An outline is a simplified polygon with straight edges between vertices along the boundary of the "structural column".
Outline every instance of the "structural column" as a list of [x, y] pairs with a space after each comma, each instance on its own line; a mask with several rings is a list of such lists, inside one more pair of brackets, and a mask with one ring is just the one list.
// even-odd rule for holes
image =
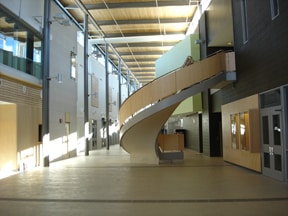
[[[120, 110], [122, 103], [122, 83], [121, 81], [122, 77], [121, 72], [122, 74], [121, 69], [121, 60], [118, 56], [118, 84], [119, 88], [118, 89], [119, 93], [118, 94], [118, 102], [119, 100], [118, 104], [119, 102], [118, 107], [118, 111]], [[120, 133], [118, 129], [118, 142], [120, 145]], [[119, 124], [119, 120], [118, 118], [118, 122]]]
[[88, 138], [89, 132], [89, 116], [88, 97], [89, 97], [88, 92], [88, 16], [85, 12], [84, 17], [84, 121], [85, 139], [85, 155], [88, 156], [89, 154], [89, 142]]
[[44, 5], [44, 21], [43, 42], [42, 64], [42, 96], [43, 94], [42, 103], [42, 131], [43, 153], [43, 160], [44, 158], [43, 165], [46, 167], [50, 166], [49, 165], [49, 143], [50, 139], [49, 130], [49, 79], [48, 81], [50, 66], [50, 31], [50, 18], [51, 4], [51, 0], [45, 0]]
[[105, 66], [106, 82], [106, 114], [106, 146], [108, 151], [110, 147], [109, 134], [109, 118], [110, 120], [109, 113], [109, 105], [110, 107], [109, 100], [109, 78], [108, 61], [108, 47], [109, 49], [107, 42], [105, 45]]
[[119, 109], [119, 111], [122, 103], [122, 94], [121, 96], [122, 92], [121, 94], [122, 89], [121, 82], [121, 60], [122, 59], [118, 58], [118, 79], [119, 91], [118, 89], [119, 93], [118, 97], [119, 103], [119, 107], [118, 107]]
[[130, 95], [130, 72], [128, 69], [127, 74], [127, 84], [128, 98]]

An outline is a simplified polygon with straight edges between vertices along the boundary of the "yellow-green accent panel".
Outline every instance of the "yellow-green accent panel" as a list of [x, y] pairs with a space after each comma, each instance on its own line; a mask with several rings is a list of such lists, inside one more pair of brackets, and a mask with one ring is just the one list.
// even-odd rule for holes
[[[199, 39], [199, 34], [193, 34], [189, 35], [170, 50], [158, 59], [155, 64], [156, 68], [156, 77], [162, 76], [170, 72], [182, 67], [187, 57], [191, 55], [194, 61], [199, 61], [200, 57], [200, 47], [197, 43], [196, 45], [194, 41]], [[173, 115], [180, 115], [192, 113], [202, 111], [202, 98], [200, 93], [196, 95], [191, 97], [182, 102], [174, 112]]]
[[181, 103], [176, 109], [173, 113], [172, 116], [175, 115], [181, 115], [185, 114], [186, 115], [197, 112], [201, 112], [202, 110], [202, 98], [201, 93], [200, 93], [188, 98]]
[[193, 35], [189, 35], [184, 39], [172, 48], [158, 59], [155, 64], [156, 73], [156, 77], [159, 77], [177, 69], [183, 66], [183, 65], [185, 61], [188, 56], [192, 56], [194, 60], [194, 61], [198, 61], [200, 58], [200, 46], [197, 44], [195, 44], [195, 40], [199, 39], [199, 35], [197, 34], [191, 34]]

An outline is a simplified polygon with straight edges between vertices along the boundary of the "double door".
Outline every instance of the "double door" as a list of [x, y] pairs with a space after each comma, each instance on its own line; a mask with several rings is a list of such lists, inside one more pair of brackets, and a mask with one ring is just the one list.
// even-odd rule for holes
[[281, 181], [284, 181], [285, 170], [284, 163], [284, 147], [283, 143], [284, 137], [283, 131], [284, 133], [282, 114], [282, 110], [281, 106], [274, 106], [267, 108], [261, 109], [261, 117], [262, 153], [262, 171], [264, 175], [274, 178]]

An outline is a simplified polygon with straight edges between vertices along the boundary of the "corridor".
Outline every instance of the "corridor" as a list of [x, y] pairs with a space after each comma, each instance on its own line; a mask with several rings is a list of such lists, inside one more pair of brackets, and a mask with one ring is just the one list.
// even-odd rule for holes
[[119, 145], [111, 146], [109, 152], [105, 149], [90, 152], [88, 157], [82, 156], [50, 164], [49, 168], [42, 167], [20, 173], [0, 180], [0, 215], [19, 215], [26, 216], [35, 215], [39, 216], [58, 215], [89, 215], [110, 216], [114, 215], [133, 216], [172, 215], [185, 216], [219, 215], [224, 216], [251, 215], [287, 215], [288, 209], [288, 184], [277, 181], [246, 169], [223, 162], [222, 158], [210, 158], [189, 150], [185, 150], [185, 160], [182, 162], [153, 165], [130, 163], [129, 155], [122, 150]]

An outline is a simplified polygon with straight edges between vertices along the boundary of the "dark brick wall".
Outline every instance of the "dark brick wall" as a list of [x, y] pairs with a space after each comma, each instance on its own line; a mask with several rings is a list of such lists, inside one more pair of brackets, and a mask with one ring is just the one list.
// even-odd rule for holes
[[208, 90], [202, 92], [202, 104], [203, 108], [202, 115], [202, 128], [203, 154], [209, 156], [210, 156], [211, 151], [210, 146], [210, 95], [209, 91]]
[[222, 134], [221, 113], [219, 112], [217, 113], [212, 113], [210, 116], [210, 152], [210, 156], [222, 156]]
[[184, 127], [187, 131], [186, 132], [186, 147], [190, 149], [194, 150], [198, 152], [201, 152], [201, 148], [200, 143], [201, 139], [200, 126], [200, 119], [201, 121], [200, 115], [199, 115], [196, 113], [191, 116], [187, 117], [184, 118], [184, 122], [183, 129]]
[[231, 84], [216, 94], [221, 95], [223, 104], [254, 94], [262, 92], [288, 83], [288, 0], [279, 0], [280, 14], [275, 20], [271, 19], [270, 0], [247, 0], [248, 34], [248, 42], [243, 44], [240, 0], [232, 0], [233, 13], [234, 35], [236, 59], [237, 81], [233, 87]]

